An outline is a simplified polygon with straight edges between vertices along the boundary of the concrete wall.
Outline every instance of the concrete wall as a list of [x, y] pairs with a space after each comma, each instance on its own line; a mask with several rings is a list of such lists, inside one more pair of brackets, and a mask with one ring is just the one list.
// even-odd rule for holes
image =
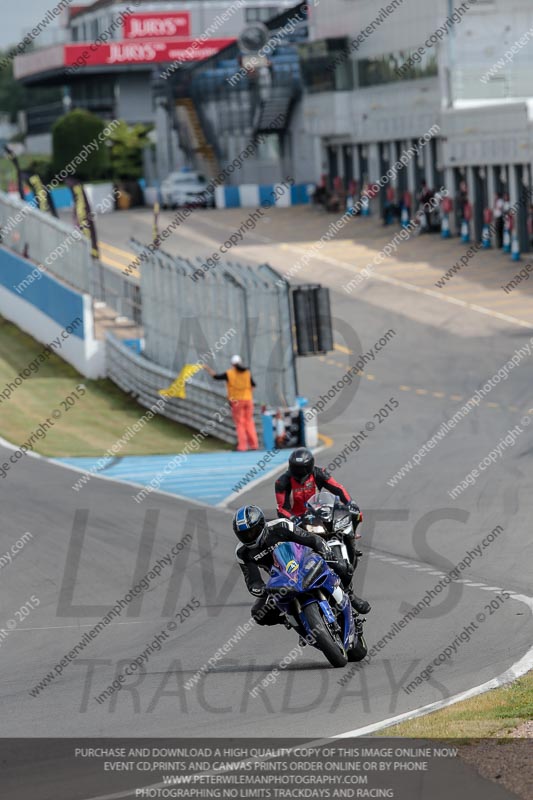
[[439, 120], [440, 102], [437, 78], [431, 78], [403, 83], [399, 91], [399, 84], [374, 86], [350, 92], [328, 92], [304, 95], [302, 115], [307, 134], [350, 142], [388, 141], [421, 136]]
[[[435, 30], [439, 16], [439, 2], [423, 0], [397, 0], [396, 7], [364, 40], [357, 49], [356, 56], [365, 58], [385, 53], [417, 46]], [[386, 8], [391, 2], [377, 3], [373, 0], [325, 0], [312, 9], [311, 22], [311, 39], [319, 39], [341, 37], [356, 38], [374, 20], [379, 16], [382, 8]]]
[[497, 165], [505, 163], [528, 163], [530, 159], [530, 148], [532, 133], [528, 116], [528, 106], [524, 103], [515, 103], [502, 106], [477, 107], [469, 109], [453, 109], [442, 114], [442, 134], [445, 138], [443, 145], [445, 166], [455, 166], [471, 164], [490, 164]]
[[307, 105], [300, 101], [294, 110], [288, 135], [286, 141], [286, 156], [290, 163], [287, 174], [291, 174], [297, 184], [308, 182], [317, 183], [320, 179], [321, 173], [320, 164], [321, 160], [320, 141], [316, 136], [309, 136], [307, 126], [312, 120], [305, 115], [318, 112], [315, 107]]
[[105, 377], [105, 343], [94, 338], [91, 297], [76, 292], [62, 284], [50, 275], [41, 271], [32, 263], [5, 249], [0, 247], [0, 314], [42, 343], [48, 345], [56, 340], [54, 351], [87, 378]]
[[51, 133], [46, 133], [42, 134], [38, 134], [28, 135], [25, 140], [25, 144], [26, 152], [33, 154], [39, 154], [48, 156], [52, 156], [52, 138]]
[[116, 82], [116, 111], [117, 117], [131, 124], [140, 122], [149, 123], [154, 121], [154, 111], [150, 89], [150, 71], [145, 73], [129, 73], [118, 75]]

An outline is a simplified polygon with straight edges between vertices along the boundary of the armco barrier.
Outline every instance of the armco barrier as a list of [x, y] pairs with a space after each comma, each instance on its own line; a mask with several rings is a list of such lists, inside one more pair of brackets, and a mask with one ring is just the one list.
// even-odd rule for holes
[[88, 378], [99, 378], [105, 376], [105, 354], [104, 341], [95, 341], [93, 328], [92, 302], [90, 297], [79, 293], [61, 283], [52, 276], [42, 272], [33, 264], [7, 249], [0, 247], [0, 314], [46, 346], [55, 341], [54, 351]]
[[[237, 442], [231, 413], [227, 413], [228, 408], [225, 390], [221, 387], [214, 388], [200, 377], [194, 377], [186, 383], [187, 400], [169, 398], [162, 411], [162, 415], [198, 430], [206, 429], [212, 435], [232, 444]], [[176, 378], [176, 374], [158, 365], [135, 353], [112, 333], [108, 333], [106, 341], [107, 372], [109, 377], [122, 389], [134, 396], [142, 406], [149, 408], [161, 399], [158, 390], [171, 384]], [[259, 408], [256, 408], [256, 430], [261, 431], [261, 417]], [[217, 411], [223, 418], [216, 416]]]

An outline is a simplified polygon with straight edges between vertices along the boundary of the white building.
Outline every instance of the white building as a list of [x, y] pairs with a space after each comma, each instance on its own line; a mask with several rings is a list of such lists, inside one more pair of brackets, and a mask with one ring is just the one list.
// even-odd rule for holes
[[[400, 172], [395, 183], [399, 190], [417, 191], [424, 179], [434, 189], [444, 185], [454, 197], [461, 180], [467, 181], [469, 199], [473, 206], [476, 237], [480, 236], [484, 207], [492, 207], [495, 191], [509, 192], [511, 205], [517, 203], [522, 185], [531, 190], [533, 82], [530, 78], [533, 64], [533, 3], [529, 0], [395, 0], [378, 5], [372, 0], [327, 0], [312, 8], [309, 44], [300, 46], [305, 92], [291, 128], [303, 145], [294, 155], [297, 180], [318, 179], [322, 173], [362, 182], [379, 180], [398, 156], [436, 124], [440, 126], [440, 135]], [[520, 210], [519, 226], [522, 249], [528, 249], [527, 204]]]

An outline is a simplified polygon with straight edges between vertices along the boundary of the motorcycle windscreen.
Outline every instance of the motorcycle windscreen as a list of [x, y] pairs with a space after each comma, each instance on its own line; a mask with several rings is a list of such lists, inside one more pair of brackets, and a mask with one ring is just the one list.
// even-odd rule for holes
[[301, 566], [305, 552], [309, 549], [304, 546], [293, 542], [283, 542], [276, 546], [273, 553], [273, 560], [276, 567], [293, 583], [297, 583], [299, 579], [299, 575]]
[[307, 508], [313, 515], [327, 523], [331, 523], [336, 505], [336, 497], [327, 490], [322, 489], [311, 497], [307, 502]]

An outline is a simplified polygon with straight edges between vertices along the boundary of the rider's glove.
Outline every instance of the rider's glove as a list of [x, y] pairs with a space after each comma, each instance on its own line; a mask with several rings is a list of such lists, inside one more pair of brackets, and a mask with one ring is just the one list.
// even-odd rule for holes
[[358, 505], [354, 501], [350, 501], [348, 504], [348, 509], [350, 513], [360, 521], [362, 520], [362, 514]]

